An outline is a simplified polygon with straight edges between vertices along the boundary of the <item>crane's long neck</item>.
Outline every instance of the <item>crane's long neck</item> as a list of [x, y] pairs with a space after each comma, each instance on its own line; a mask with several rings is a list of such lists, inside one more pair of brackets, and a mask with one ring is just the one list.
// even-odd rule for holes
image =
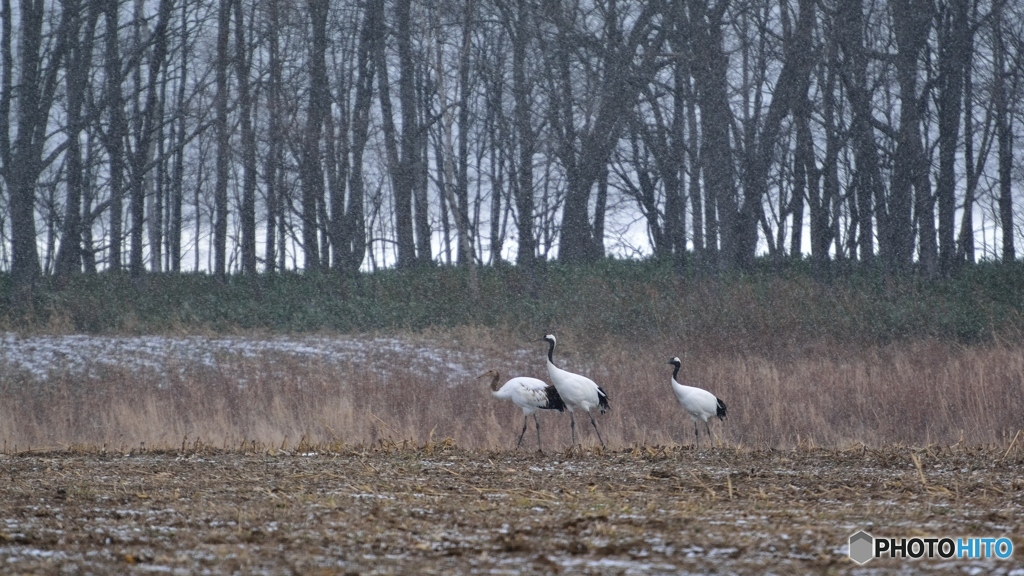
[[553, 353], [555, 346], [555, 342], [553, 341], [548, 341], [549, 345], [549, 349], [547, 357], [548, 357], [548, 362], [553, 366], [554, 366], [553, 357]]
[[495, 370], [493, 378], [490, 385], [491, 392], [498, 392], [499, 388], [500, 373]]
[[679, 370], [680, 370], [680, 364], [674, 364], [674, 368], [672, 376], [673, 381], [678, 382], [678, 378], [677, 378]]

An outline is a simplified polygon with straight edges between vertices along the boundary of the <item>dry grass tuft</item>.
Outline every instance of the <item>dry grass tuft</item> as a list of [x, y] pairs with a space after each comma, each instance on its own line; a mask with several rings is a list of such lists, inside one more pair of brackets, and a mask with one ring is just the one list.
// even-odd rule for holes
[[[522, 425], [522, 415], [513, 405], [491, 399], [484, 382], [470, 380], [449, 386], [426, 374], [401, 369], [403, 359], [382, 353], [373, 362], [390, 364], [387, 372], [278, 355], [251, 357], [224, 355], [213, 367], [199, 364], [169, 365], [147, 372], [98, 367], [80, 375], [57, 371], [44, 381], [0, 367], [0, 442], [6, 452], [36, 449], [220, 449], [308, 451], [354, 446], [418, 446], [437, 451], [455, 445], [467, 449], [506, 449], [512, 446]], [[749, 448], [967, 444], [1002, 446], [1008, 453], [1024, 444], [1018, 436], [1024, 411], [1024, 348], [1000, 343], [972, 347], [929, 341], [850, 349], [832, 345], [801, 346], [766, 354], [674, 349], [666, 346], [607, 341], [581, 351], [583, 338], [561, 338], [557, 359], [563, 367], [589, 375], [609, 393], [612, 411], [596, 419], [611, 449], [676, 445], [688, 450], [693, 442], [693, 423], [680, 409], [669, 387], [668, 358], [677, 354], [685, 360], [679, 379], [712, 391], [728, 404], [729, 419], [711, 424], [716, 446]], [[515, 336], [481, 329], [456, 329], [417, 335], [424, 344], [482, 351], [504, 374], [545, 377], [542, 346], [525, 343]], [[547, 450], [564, 450], [570, 437], [567, 414], [541, 413], [542, 441]], [[580, 427], [585, 447], [597, 445], [590, 425]]]

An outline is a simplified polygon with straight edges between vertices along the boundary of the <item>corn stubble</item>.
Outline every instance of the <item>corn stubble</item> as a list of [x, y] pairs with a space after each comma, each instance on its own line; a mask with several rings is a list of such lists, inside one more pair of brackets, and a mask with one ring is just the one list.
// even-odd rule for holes
[[[1020, 546], [1024, 450], [956, 446], [811, 448], [805, 445], [786, 450], [715, 447], [695, 453], [680, 446], [639, 446], [607, 453], [591, 449], [556, 454], [462, 449], [445, 440], [414, 446], [380, 439], [372, 448], [308, 443], [289, 451], [245, 442], [226, 451], [194, 440], [166, 452], [137, 448], [120, 453], [83, 447], [48, 453], [0, 454], [5, 484], [0, 506], [0, 563], [14, 573], [259, 573], [344, 574], [515, 573], [659, 574], [678, 573], [845, 573], [855, 568], [842, 548], [850, 534], [864, 527], [879, 536], [948, 535], [1009, 536]], [[1014, 558], [1007, 561], [874, 560], [869, 568], [886, 573], [1010, 573]]]

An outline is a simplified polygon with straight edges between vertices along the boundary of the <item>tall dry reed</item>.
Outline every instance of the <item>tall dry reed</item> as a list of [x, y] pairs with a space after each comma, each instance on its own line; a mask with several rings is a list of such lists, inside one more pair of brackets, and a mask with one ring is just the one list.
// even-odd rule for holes
[[[728, 420], [711, 424], [717, 442], [750, 447], [783, 447], [805, 442], [828, 446], [862, 442], [867, 444], [1004, 443], [1024, 426], [1024, 347], [1000, 343], [970, 347], [927, 341], [850, 349], [834, 345], [798, 346], [768, 354], [677, 348], [662, 343], [606, 342], [587, 350], [580, 349], [585, 338], [561, 337], [555, 359], [562, 367], [589, 375], [609, 393], [612, 411], [596, 418], [609, 447], [693, 442], [693, 423], [676, 402], [669, 385], [671, 355], [683, 358], [680, 381], [710, 389], [728, 404]], [[470, 379], [451, 385], [440, 383], [430, 372], [402, 369], [404, 358], [385, 354], [360, 367], [271, 355], [256, 358], [226, 355], [214, 365], [168, 365], [146, 372], [96, 367], [84, 373], [54, 372], [46, 380], [0, 369], [0, 441], [8, 450], [86, 445], [123, 449], [138, 447], [173, 447], [194, 440], [228, 447], [248, 442], [293, 448], [305, 444], [344, 443], [350, 445], [407, 440], [418, 443], [449, 438], [467, 448], [510, 448], [521, 430], [523, 414], [512, 405], [491, 398], [485, 382]], [[476, 349], [507, 374], [545, 377], [543, 344], [527, 347], [504, 334], [468, 329], [451, 334], [420, 335], [424, 343]], [[540, 415], [544, 447], [558, 450], [569, 444], [569, 417], [548, 411]], [[585, 416], [577, 419], [585, 446], [597, 441]], [[392, 370], [374, 369], [386, 363]]]

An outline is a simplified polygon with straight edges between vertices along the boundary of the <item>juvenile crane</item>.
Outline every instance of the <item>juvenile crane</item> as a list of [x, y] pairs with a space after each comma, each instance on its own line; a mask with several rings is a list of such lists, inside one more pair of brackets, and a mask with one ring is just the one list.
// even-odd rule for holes
[[528, 417], [532, 415], [535, 421], [538, 445], [538, 450], [542, 452], [539, 421], [536, 414], [537, 410], [556, 410], [560, 412], [564, 411], [565, 405], [557, 390], [552, 386], [539, 379], [527, 377], [518, 377], [510, 379], [499, 388], [500, 374], [497, 370], [491, 369], [477, 378], [492, 378], [490, 385], [493, 396], [500, 399], [508, 399], [521, 408], [524, 415], [524, 423], [522, 432], [517, 443], [516, 450], [520, 447], [527, 428]]
[[556, 337], [550, 333], [543, 339], [549, 343], [549, 350], [547, 356], [547, 366], [550, 379], [557, 390], [570, 414], [573, 446], [576, 444], [575, 425], [573, 414], [576, 408], [586, 411], [603, 448], [605, 444], [591, 412], [592, 408], [598, 408], [603, 415], [609, 408], [608, 398], [606, 394], [597, 384], [587, 377], [564, 370], [556, 366], [553, 361], [553, 353], [556, 343]]
[[727, 409], [725, 404], [713, 394], [700, 388], [682, 385], [676, 380], [682, 363], [678, 357], [674, 357], [667, 363], [674, 366], [671, 382], [672, 387], [679, 402], [693, 419], [695, 428], [695, 445], [699, 446], [699, 434], [697, 422], [699, 418], [704, 422], [709, 440], [711, 436], [707, 418], [715, 416], [724, 421]]

